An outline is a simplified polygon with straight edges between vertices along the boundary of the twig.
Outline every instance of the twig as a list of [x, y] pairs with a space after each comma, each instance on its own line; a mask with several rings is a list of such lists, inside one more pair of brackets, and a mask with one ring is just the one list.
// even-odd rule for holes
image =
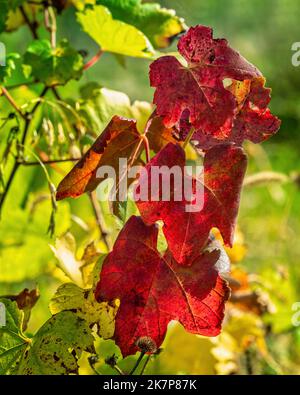
[[86, 70], [90, 68], [96, 64], [102, 55], [103, 54], [103, 50], [100, 49], [95, 56], [90, 59], [84, 66], [83, 69]]
[[0, 89], [2, 92], [4, 96], [16, 111], [25, 121], [27, 117], [24, 113], [23, 115], [23, 113], [18, 105], [10, 94], [5, 87], [1, 86]]
[[28, 16], [25, 11], [24, 7], [21, 5], [19, 8], [22, 15], [31, 32], [34, 39], [38, 39], [37, 28], [36, 24], [31, 22]]
[[91, 191], [93, 192], [88, 193], [92, 207], [93, 209], [97, 224], [106, 246], [109, 252], [109, 245], [107, 241], [107, 232], [105, 231], [105, 227], [103, 223], [101, 210], [95, 191]]

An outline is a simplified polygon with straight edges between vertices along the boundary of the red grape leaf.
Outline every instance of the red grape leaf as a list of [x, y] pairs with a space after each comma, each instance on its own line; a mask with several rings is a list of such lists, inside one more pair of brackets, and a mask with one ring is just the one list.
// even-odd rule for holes
[[[140, 157], [143, 147], [141, 143], [142, 137], [136, 127], [136, 121], [124, 118], [115, 115], [103, 132], [96, 140], [92, 146], [81, 159], [59, 184], [57, 191], [56, 199], [59, 200], [69, 197], [77, 197], [85, 192], [92, 191], [103, 181], [103, 178], [97, 178], [96, 173], [100, 166], [108, 165], [113, 167], [116, 172], [116, 178], [119, 179], [119, 158], [127, 158], [129, 165], [133, 166], [141, 163]], [[173, 129], [169, 129], [164, 126], [160, 117], [154, 117], [151, 121], [146, 135], [149, 141], [150, 149], [157, 152], [168, 143], [177, 141], [175, 134], [173, 137]], [[127, 180], [129, 186], [134, 179]]]
[[[271, 90], [265, 87], [265, 79], [262, 77], [251, 80], [240, 81], [232, 80], [232, 84], [226, 88], [233, 93], [237, 101], [238, 106], [238, 110], [235, 117], [232, 130], [228, 136], [220, 139], [207, 135], [200, 129], [195, 131], [192, 138], [194, 144], [197, 148], [206, 150], [217, 144], [223, 144], [226, 142], [234, 142], [241, 145], [244, 140], [249, 140], [255, 143], [260, 143], [266, 140], [278, 131], [280, 124], [280, 120], [276, 117], [272, 115], [268, 107], [271, 98], [270, 94]], [[185, 139], [192, 125], [188, 122], [188, 114], [186, 114], [185, 124], [183, 120], [181, 122], [179, 135], [181, 140]]]
[[221, 138], [228, 136], [232, 129], [233, 121], [237, 108], [237, 101], [235, 97], [224, 85], [225, 79], [243, 80], [261, 76], [259, 70], [249, 63], [237, 52], [229, 47], [226, 39], [213, 39], [211, 28], [199, 25], [190, 29], [180, 40], [178, 44], [178, 50], [188, 63], [187, 68], [174, 57], [170, 56], [162, 57], [153, 62], [150, 67], [150, 78], [151, 86], [156, 87], [154, 102], [157, 106], [158, 115], [163, 116], [166, 127], [179, 126], [182, 114], [186, 109], [189, 114], [189, 121], [195, 129], [200, 129], [206, 134]]
[[[230, 136], [230, 139], [238, 144], [242, 144], [243, 140], [247, 139], [255, 143], [259, 143], [267, 139], [278, 131], [281, 122], [278, 118], [272, 115], [268, 107], [271, 99], [271, 89], [265, 87], [265, 79], [261, 76], [260, 78], [256, 78], [251, 81], [245, 81], [244, 85], [248, 86], [247, 94], [244, 97], [243, 101], [240, 105], [240, 109], [235, 119], [233, 129]], [[243, 84], [234, 81], [231, 87], [232, 91], [236, 97], [239, 97], [241, 89], [244, 90]]]
[[[79, 196], [85, 192], [94, 190], [104, 178], [96, 178], [97, 169], [101, 166], [108, 165], [113, 167], [116, 171], [117, 181], [119, 176], [119, 158], [127, 158], [129, 161], [133, 159], [134, 165], [138, 159], [138, 153], [133, 157], [140, 143], [141, 136], [137, 130], [135, 120], [126, 119], [118, 116], [114, 116], [101, 135], [97, 139], [92, 146], [81, 159], [60, 183], [57, 190], [56, 199], [59, 200], [69, 197], [75, 197]], [[140, 151], [143, 149], [141, 145]]]
[[229, 291], [226, 281], [220, 277], [215, 266], [219, 256], [219, 251], [215, 250], [209, 253], [204, 253], [187, 267], [179, 266], [168, 251], [162, 258], [157, 251], [157, 242], [158, 230], [155, 225], [149, 226], [145, 225], [141, 218], [133, 216], [129, 220], [119, 235], [112, 252], [105, 259], [95, 294], [98, 301], [111, 301], [119, 298], [121, 302], [116, 318], [116, 326], [114, 338], [121, 350], [124, 357], [134, 353], [138, 350], [136, 343], [141, 337], [149, 337], [154, 341], [157, 348], [161, 345], [166, 333], [168, 323], [172, 320], [178, 320], [189, 332], [208, 336], [215, 336], [219, 334], [224, 314], [224, 305], [229, 296]]
[[[164, 223], [163, 231], [168, 243], [169, 248], [177, 262], [181, 264], [186, 264], [198, 256], [207, 242], [210, 230], [215, 226], [219, 229], [226, 245], [232, 245], [233, 235], [239, 206], [240, 194], [247, 163], [247, 159], [242, 148], [232, 145], [219, 145], [207, 151], [204, 160], [204, 193], [200, 188], [196, 194], [198, 201], [203, 201], [203, 207], [200, 211], [187, 212], [187, 200], [176, 201], [174, 192], [171, 196], [170, 201], [165, 201], [161, 199], [163, 189], [166, 183], [163, 178], [159, 178], [159, 185], [155, 186], [157, 182], [152, 176], [152, 166], [166, 166], [169, 170], [174, 166], [179, 166], [182, 170], [185, 165], [185, 152], [179, 145], [169, 143], [145, 167], [146, 172], [141, 174], [136, 190], [137, 205], [141, 215], [146, 224], [150, 225], [161, 219]], [[144, 197], [140, 194], [146, 190], [151, 191], [155, 187], [159, 190], [159, 201], [151, 200], [150, 192], [148, 197]], [[180, 183], [183, 185], [186, 177], [182, 171], [182, 182], [175, 181], [177, 188]], [[175, 190], [172, 183], [171, 191]]]
[[163, 147], [169, 143], [175, 143], [180, 141], [176, 135], [177, 134], [174, 128], [167, 128], [163, 123], [163, 118], [155, 116], [151, 120], [150, 125], [147, 131], [146, 135], [148, 139], [150, 148], [156, 153], [160, 151]]

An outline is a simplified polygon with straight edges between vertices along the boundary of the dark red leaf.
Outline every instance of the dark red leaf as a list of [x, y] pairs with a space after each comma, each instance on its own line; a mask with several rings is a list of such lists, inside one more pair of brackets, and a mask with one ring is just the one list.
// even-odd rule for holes
[[[204, 246], [206, 245], [211, 228], [218, 227], [226, 244], [231, 246], [239, 205], [240, 193], [247, 164], [247, 159], [242, 148], [232, 145], [220, 145], [213, 148], [206, 153], [204, 160], [204, 195], [200, 189], [196, 195], [200, 202], [202, 193], [203, 208], [199, 211], [187, 212], [187, 200], [176, 201], [172, 194], [170, 201], [152, 200], [149, 192], [148, 200], [139, 196], [143, 190], [151, 191], [155, 182], [152, 176], [152, 166], [166, 166], [170, 169], [174, 166], [178, 166], [183, 169], [185, 162], [185, 153], [179, 145], [170, 143], [165, 147], [146, 165], [146, 173], [141, 174], [136, 191], [137, 205], [144, 221], [149, 225], [159, 220], [164, 222], [163, 231], [168, 243], [169, 248], [177, 262], [181, 264], [187, 264], [200, 255]], [[158, 187], [160, 193], [163, 188], [163, 179], [161, 178]], [[182, 178], [187, 177], [182, 170]], [[172, 184], [171, 188], [175, 190]]]
[[225, 138], [230, 134], [237, 109], [237, 101], [234, 95], [224, 85], [226, 78], [241, 81], [261, 76], [260, 72], [237, 52], [229, 47], [226, 39], [212, 39], [212, 29], [199, 25], [192, 28], [179, 40], [178, 49], [187, 62], [187, 68], [174, 57], [170, 56], [161, 57], [150, 65], [150, 81], [152, 86], [157, 88], [154, 97], [154, 102], [157, 106], [157, 114], [164, 117], [164, 122], [167, 127], [175, 126], [179, 129], [182, 115], [184, 111], [188, 111], [190, 125], [196, 129], [201, 129], [205, 134], [220, 138]]
[[[272, 115], [268, 107], [271, 98], [270, 94], [271, 90], [265, 87], [265, 79], [262, 77], [251, 80], [246, 80], [242, 82], [236, 81], [232, 81], [232, 83], [227, 89], [231, 91], [236, 97], [238, 105], [238, 109], [234, 121], [232, 130], [229, 135], [225, 138], [218, 139], [210, 135], [206, 135], [201, 129], [195, 131], [192, 138], [194, 144], [197, 148], [206, 150], [218, 144], [224, 144], [224, 142], [234, 142], [241, 145], [245, 140], [249, 140], [255, 143], [261, 143], [277, 132], [280, 126], [280, 120], [276, 117]], [[188, 114], [183, 114], [183, 118], [180, 125], [180, 136], [181, 140], [185, 139], [192, 125], [188, 122]]]
[[116, 318], [116, 326], [114, 338], [121, 349], [123, 356], [135, 353], [138, 349], [139, 339], [147, 337], [153, 340], [157, 348], [161, 345], [166, 333], [168, 323], [172, 320], [178, 320], [189, 332], [208, 336], [215, 336], [219, 334], [224, 314], [224, 304], [229, 296], [229, 290], [226, 282], [219, 276], [215, 266], [220, 252], [216, 250], [199, 255], [196, 261], [192, 262], [189, 267], [184, 267], [177, 264], [168, 251], [162, 258], [156, 249], [158, 232], [156, 225], [148, 226], [138, 217], [132, 216], [121, 232], [114, 246], [113, 250], [104, 261], [100, 278], [96, 291], [96, 297], [98, 301], [120, 299], [121, 303]]

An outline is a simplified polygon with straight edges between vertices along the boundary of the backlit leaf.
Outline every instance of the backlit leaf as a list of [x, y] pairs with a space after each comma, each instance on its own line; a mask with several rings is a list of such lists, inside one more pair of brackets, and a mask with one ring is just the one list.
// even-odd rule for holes
[[[204, 180], [197, 181], [199, 188], [194, 191], [199, 202], [199, 209], [188, 212], [187, 205], [192, 203], [185, 198], [183, 188], [188, 177], [184, 174], [185, 154], [182, 148], [178, 145], [168, 143], [146, 166], [146, 172], [141, 175], [137, 189], [137, 205], [144, 221], [148, 224], [152, 224], [159, 220], [164, 222], [163, 230], [170, 249], [178, 263], [190, 262], [198, 256], [207, 242], [210, 230], [214, 227], [219, 228], [226, 245], [232, 245], [234, 231], [239, 205], [239, 198], [247, 162], [246, 156], [241, 148], [231, 145], [216, 146], [207, 152], [204, 159]], [[171, 196], [170, 201], [163, 201], [161, 197], [164, 189], [163, 178], [159, 179], [159, 185], [155, 186], [159, 193], [159, 201], [148, 196], [148, 201], [139, 195], [144, 191], [151, 191], [156, 181], [152, 177], [152, 166], [165, 166], [169, 169], [177, 165], [181, 170], [179, 175], [182, 186], [175, 185], [177, 189], [182, 187], [182, 200], [175, 200], [175, 189], [170, 182]], [[201, 201], [204, 206], [201, 208]]]
[[151, 58], [154, 56], [154, 51], [147, 37], [139, 30], [133, 26], [113, 18], [110, 12], [105, 6], [98, 5], [93, 8], [88, 8], [81, 12], [76, 13], [78, 20], [85, 32], [91, 36], [96, 43], [100, 46], [102, 50], [119, 54], [136, 57]]
[[[156, 88], [154, 102], [157, 106], [157, 114], [164, 117], [164, 124], [168, 127], [176, 126], [178, 130], [194, 128], [197, 132], [200, 148], [206, 148], [213, 145], [211, 138], [218, 140], [228, 140], [240, 143], [245, 137], [254, 140], [263, 140], [266, 134], [272, 134], [279, 128], [279, 120], [272, 116], [267, 107], [269, 100], [269, 91], [263, 87], [263, 79], [259, 70], [249, 63], [237, 52], [229, 47], [226, 39], [212, 39], [212, 29], [199, 25], [190, 29], [180, 40], [178, 44], [179, 51], [187, 63], [187, 67], [181, 63], [173, 56], [164, 56], [153, 62], [150, 68], [150, 81], [152, 86]], [[255, 81], [249, 85], [249, 91], [247, 96], [243, 85], [242, 93], [237, 91], [237, 85], [234, 81], [245, 81]], [[235, 87], [231, 89], [227, 87], [228, 82]]]
[[134, 26], [143, 32], [150, 40], [154, 47], [159, 48], [163, 48], [169, 46], [173, 37], [183, 32], [187, 28], [182, 18], [176, 16], [175, 11], [161, 7], [160, 4], [155, 3], [143, 2], [140, 0], [97, 0], [97, 4], [103, 5], [110, 10], [114, 18]]
[[218, 260], [219, 254], [218, 250], [200, 255], [195, 261], [191, 261], [189, 267], [179, 266], [168, 251], [163, 257], [156, 250], [158, 231], [156, 225], [146, 226], [140, 218], [132, 216], [121, 232], [112, 251], [105, 260], [102, 269], [99, 283], [96, 290], [96, 298], [100, 301], [112, 301], [119, 298], [121, 302], [116, 318], [116, 328], [114, 339], [121, 349], [123, 356], [135, 353], [138, 349], [137, 343], [143, 339], [148, 338], [153, 348], [159, 348], [165, 336], [168, 323], [172, 320], [178, 320], [184, 326], [187, 331], [208, 336], [216, 336], [220, 331], [223, 316], [224, 304], [229, 295], [227, 284], [219, 275], [215, 265]]

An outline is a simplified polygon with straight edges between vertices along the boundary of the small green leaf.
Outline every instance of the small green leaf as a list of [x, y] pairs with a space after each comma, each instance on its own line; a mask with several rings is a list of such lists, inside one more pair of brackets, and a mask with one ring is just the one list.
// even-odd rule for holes
[[170, 42], [173, 37], [183, 32], [187, 29], [183, 19], [176, 16], [175, 10], [163, 8], [158, 4], [154, 3], [144, 3], [140, 0], [97, 0], [96, 4], [101, 4], [109, 9], [114, 19], [119, 20], [134, 26], [145, 34], [155, 48], [164, 48], [170, 45]]
[[19, 374], [26, 375], [55, 375], [78, 374], [78, 363], [83, 351], [94, 353], [94, 339], [86, 321], [81, 318], [71, 311], [64, 311], [50, 318], [39, 330], [32, 340], [32, 346], [25, 354], [19, 365]]
[[[0, 375], [7, 373], [18, 361], [31, 341], [25, 337], [22, 332], [23, 319], [24, 315], [23, 312], [18, 309], [17, 303], [1, 297], [0, 302], [1, 323], [0, 328]], [[3, 322], [5, 326], [2, 326]]]
[[83, 58], [77, 51], [70, 46], [67, 40], [62, 40], [58, 47], [52, 49], [50, 42], [47, 40], [36, 40], [30, 44], [24, 56], [24, 60], [25, 70], [30, 72], [30, 75], [43, 82], [48, 86], [64, 85], [71, 79], [78, 79], [81, 77], [83, 69]]
[[151, 44], [145, 35], [135, 27], [123, 22], [113, 19], [109, 9], [100, 5], [93, 8], [88, 8], [81, 12], [76, 13], [78, 20], [85, 32], [90, 35], [101, 48], [102, 50], [119, 54], [136, 57], [149, 58], [154, 58], [154, 50]]

